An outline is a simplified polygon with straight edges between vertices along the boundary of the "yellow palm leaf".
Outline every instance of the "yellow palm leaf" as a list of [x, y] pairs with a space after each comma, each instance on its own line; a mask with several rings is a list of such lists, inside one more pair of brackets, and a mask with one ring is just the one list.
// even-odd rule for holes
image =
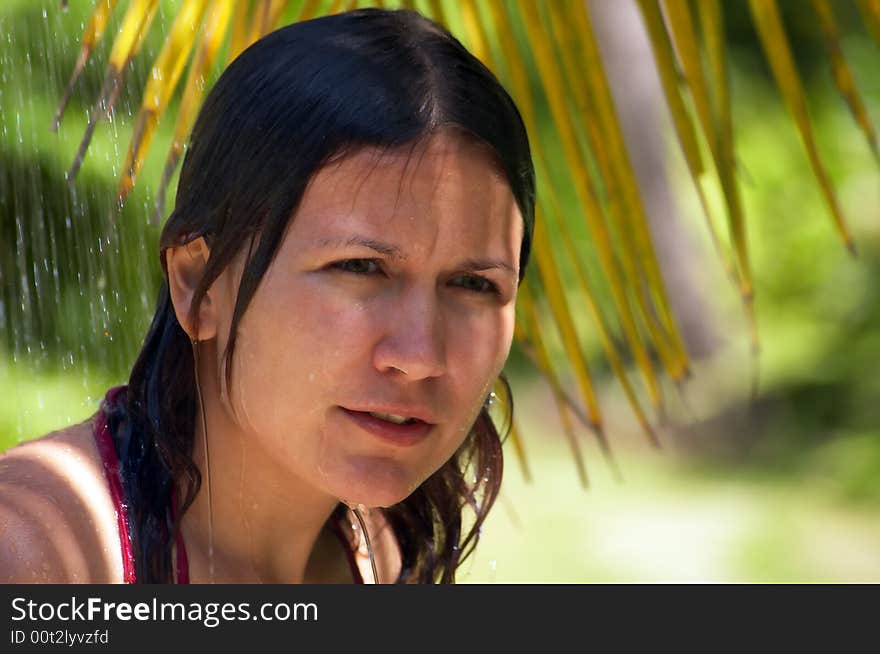
[[[551, 22], [559, 44], [558, 53], [568, 85], [577, 101], [578, 113], [583, 115], [590, 145], [605, 184], [611, 225], [619, 226], [616, 231], [621, 245], [618, 249], [628, 289], [648, 289], [630, 294], [649, 333], [651, 341], [667, 365], [667, 370], [674, 379], [682, 379], [686, 372], [687, 365], [683, 347], [675, 347], [668, 336], [667, 326], [661, 326], [655, 318], [654, 299], [659, 299], [665, 307], [665, 293], [648, 233], [641, 201], [632, 170], [623, 142], [622, 134], [613, 111], [610, 91], [604, 76], [599, 51], [586, 15], [582, 14], [579, 24], [579, 40], [583, 49], [578, 49], [571, 33], [557, 11], [551, 10]], [[659, 409], [662, 405], [660, 387], [645, 347], [635, 331], [627, 334], [628, 343], [644, 376], [653, 404]], [[593, 71], [582, 76], [578, 70]], [[668, 310], [662, 310], [663, 314], [668, 317]], [[579, 55], [577, 63], [573, 57]]]
[[494, 72], [498, 69], [489, 46], [489, 40], [486, 32], [484, 23], [480, 20], [478, 9], [475, 0], [462, 0], [461, 5], [461, 9], [468, 40], [471, 46], [471, 52], [489, 68]]
[[831, 62], [834, 81], [847, 103], [857, 123], [863, 131], [875, 158], [880, 162], [880, 151], [878, 147], [876, 132], [856, 86], [852, 73], [841, 49], [839, 33], [830, 0], [812, 0], [813, 7], [819, 18], [819, 22], [823, 32]]
[[143, 102], [135, 123], [132, 140], [129, 146], [118, 191], [118, 200], [122, 202], [131, 190], [141, 162], [145, 156], [160, 116], [164, 111], [176, 87], [195, 42], [194, 35], [200, 28], [203, 15], [208, 5], [208, 0], [188, 0], [182, 6], [173, 23], [164, 45], [153, 65], [149, 79], [145, 88]]
[[110, 54], [108, 70], [99, 97], [90, 114], [87, 128], [68, 175], [70, 179], [75, 177], [83, 160], [98, 120], [112, 111], [124, 80], [124, 72], [131, 58], [136, 55], [147, 33], [156, 11], [158, 0], [132, 0], [125, 15]]
[[[586, 161], [577, 145], [577, 139], [573, 122], [574, 118], [567, 110], [562, 78], [557, 67], [548, 41], [539, 27], [541, 22], [536, 5], [526, 2], [523, 6], [526, 28], [548, 98], [553, 116], [561, 138], [565, 157], [571, 169], [577, 195], [584, 210], [584, 216], [594, 239], [603, 271], [609, 282], [614, 300], [628, 343], [634, 348], [637, 358], [642, 359], [643, 344], [639, 336], [625, 284], [615, 253], [605, 214], [600, 205], [588, 173]], [[541, 237], [536, 229], [536, 250]], [[554, 265], [550, 256], [546, 265]]]
[[60, 102], [51, 127], [52, 131], [56, 131], [71, 96], [75, 83], [79, 78], [95, 47], [103, 35], [108, 21], [118, 0], [97, 0], [93, 11], [83, 33], [81, 50], [75, 65], [73, 73]]
[[535, 239], [534, 245], [535, 263], [542, 286], [547, 296], [556, 325], [559, 329], [566, 355], [575, 373], [575, 378], [586, 406], [589, 422], [596, 435], [602, 452], [609, 464], [614, 465], [612, 454], [603, 426], [600, 408], [585, 356], [578, 337], [553, 252], [550, 247], [543, 216], [536, 216]]
[[448, 26], [448, 19], [444, 8], [440, 1], [441, 0], [428, 0], [429, 14], [431, 16], [438, 22], [445, 26]]
[[665, 99], [671, 115], [673, 126], [698, 198], [712, 243], [731, 280], [736, 283], [736, 270], [721, 242], [713, 214], [709, 207], [701, 181], [704, 171], [704, 167], [695, 131], [681, 95], [678, 82], [672, 44], [663, 22], [659, 0], [638, 0], [649, 39]]
[[258, 0], [252, 15], [247, 42], [249, 44], [254, 42], [264, 35], [268, 33], [276, 23], [287, 4], [287, 0]]
[[510, 424], [509, 438], [514, 448], [514, 451], [521, 468], [524, 479], [528, 482], [532, 482], [532, 474], [528, 463], [528, 459], [525, 451], [521, 433], [517, 425], [515, 417]]
[[234, 2], [234, 13], [232, 21], [232, 26], [231, 39], [227, 61], [227, 64], [233, 60], [247, 47], [249, 34], [250, 18], [253, 12], [254, 6], [253, 0], [238, 0]]
[[[519, 335], [518, 341], [537, 368], [547, 378], [563, 424], [563, 431], [573, 456], [581, 485], [586, 489], [589, 485], [589, 478], [581, 449], [574, 431], [569, 412], [569, 406], [574, 404], [567, 397], [555, 371], [542, 334], [543, 329], [537, 308], [528, 283], [524, 283], [519, 291], [517, 301], [519, 311], [517, 320], [528, 324], [528, 336]], [[586, 426], [591, 427], [589, 420], [584, 420]]]
[[808, 154], [810, 162], [829, 207], [841, 238], [849, 250], [855, 254], [855, 245], [848, 228], [830, 178], [820, 157], [813, 133], [802, 86], [794, 62], [775, 0], [749, 0], [749, 4], [760, 38], [778, 85], [793, 116]]
[[[633, 281], [647, 288], [649, 294], [638, 294], [637, 299], [655, 342], [662, 340], [667, 342], [676, 358], [676, 366], [669, 371], [675, 380], [680, 380], [687, 374], [688, 364], [687, 357], [678, 328], [671, 315], [665, 289], [648, 229], [646, 216], [614, 106], [598, 46], [585, 3], [573, 1], [571, 5], [574, 21], [582, 48], [583, 66], [588, 87], [595, 100], [595, 106], [600, 124], [610, 145], [612, 170], [610, 174], [605, 176], [606, 182], [617, 183], [621, 191], [622, 207], [627, 214], [622, 219], [634, 235], [634, 248], [637, 260], [643, 271], [644, 278]], [[654, 320], [655, 312], [659, 313], [661, 329], [655, 329]], [[560, 20], [560, 25], [565, 26], [568, 22]], [[649, 300], [651, 307], [646, 306]]]
[[[720, 161], [720, 172], [723, 188], [731, 188], [734, 196], [734, 205], [732, 213], [732, 236], [735, 240], [741, 268], [745, 273], [741, 289], [741, 297], [750, 329], [752, 352], [756, 358], [760, 347], [757, 323], [752, 296], [751, 273], [747, 252], [745, 217], [741, 215], [735, 172], [736, 166], [733, 138], [733, 129], [725, 49], [723, 19], [719, 0], [706, 0], [697, 4], [703, 36], [711, 71], [709, 86], [711, 93], [712, 130], [716, 149], [716, 161]], [[722, 254], [722, 260], [729, 275], [736, 282], [736, 268]], [[701, 197], [705, 209], [705, 200]]]
[[161, 213], [164, 209], [166, 191], [183, 151], [185, 142], [192, 128], [205, 93], [205, 80], [215, 61], [232, 17], [233, 7], [233, 0], [214, 0], [207, 17], [186, 82], [169, 151], [167, 155], [158, 189], [153, 222], [154, 226], [159, 224]]
[[670, 25], [670, 33], [681, 61], [686, 82], [691, 92], [698, 120], [708, 144], [719, 178], [727, 207], [729, 228], [737, 256], [737, 267], [742, 295], [750, 305], [753, 292], [751, 269], [748, 253], [745, 219], [736, 179], [736, 172], [732, 161], [726, 159], [716, 132], [708, 86], [703, 71], [699, 47], [690, 10], [685, 0], [667, 0], [664, 4]]
[[880, 0], [856, 0], [860, 9], [867, 28], [876, 41], [880, 44]]
[[[564, 251], [575, 265], [576, 272], [587, 307], [597, 329], [604, 352], [615, 374], [620, 382], [632, 409], [639, 423], [652, 445], [659, 446], [659, 441], [656, 434], [643, 410], [635, 392], [630, 382], [629, 377], [603, 314], [597, 303], [583, 263], [582, 257], [575, 251], [574, 240], [570, 234], [563, 234], [560, 240]], [[550, 202], [552, 210], [544, 215], [548, 220], [552, 214], [554, 224], [564, 229], [565, 221], [558, 220], [561, 213], [551, 198]]]

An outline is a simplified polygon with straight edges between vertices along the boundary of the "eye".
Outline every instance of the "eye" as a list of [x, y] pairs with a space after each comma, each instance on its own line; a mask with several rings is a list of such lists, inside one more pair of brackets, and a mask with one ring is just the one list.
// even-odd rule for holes
[[467, 290], [480, 293], [490, 293], [499, 294], [499, 289], [495, 284], [489, 280], [483, 277], [471, 275], [456, 278], [464, 283], [455, 284]]
[[378, 261], [373, 259], [349, 259], [336, 262], [330, 265], [331, 268], [360, 275], [368, 275], [376, 273], [380, 271]]

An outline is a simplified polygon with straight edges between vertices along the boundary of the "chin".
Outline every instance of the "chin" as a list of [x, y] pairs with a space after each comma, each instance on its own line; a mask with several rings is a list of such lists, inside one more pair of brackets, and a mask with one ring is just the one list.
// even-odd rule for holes
[[346, 469], [334, 483], [333, 494], [350, 506], [362, 505], [368, 508], [383, 508], [392, 506], [404, 500], [416, 489], [423, 480], [421, 476], [416, 475], [411, 468], [398, 461], [383, 457], [366, 457], [362, 456], [347, 461]]

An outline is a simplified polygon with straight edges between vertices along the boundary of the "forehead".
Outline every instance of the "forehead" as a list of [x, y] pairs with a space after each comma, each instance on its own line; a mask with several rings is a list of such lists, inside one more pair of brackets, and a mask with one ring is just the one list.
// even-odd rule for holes
[[521, 216], [507, 180], [487, 146], [456, 134], [441, 132], [423, 141], [391, 150], [364, 147], [318, 170], [309, 183], [290, 230], [305, 238], [327, 232], [366, 227], [388, 236], [410, 237], [431, 236], [435, 239], [455, 232], [464, 240], [485, 242], [493, 239], [520, 240], [523, 228]]

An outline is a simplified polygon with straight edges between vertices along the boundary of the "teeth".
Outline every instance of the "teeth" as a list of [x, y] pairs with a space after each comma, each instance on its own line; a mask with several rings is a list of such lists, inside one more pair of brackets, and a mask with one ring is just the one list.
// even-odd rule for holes
[[409, 421], [413, 421], [416, 419], [409, 418], [402, 416], [397, 415], [378, 412], [368, 412], [371, 416], [398, 424], [402, 424]]

